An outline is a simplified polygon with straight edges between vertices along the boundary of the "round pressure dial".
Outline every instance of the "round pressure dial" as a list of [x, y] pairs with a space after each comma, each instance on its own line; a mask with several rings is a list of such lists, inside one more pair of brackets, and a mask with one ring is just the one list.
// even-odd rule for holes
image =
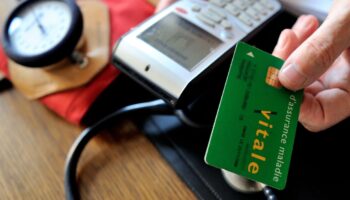
[[28, 0], [19, 5], [10, 15], [6, 22], [3, 32], [3, 46], [8, 56], [17, 63], [30, 67], [40, 67], [49, 65], [59, 61], [71, 54], [79, 41], [82, 34], [83, 26], [82, 14], [74, 0]]

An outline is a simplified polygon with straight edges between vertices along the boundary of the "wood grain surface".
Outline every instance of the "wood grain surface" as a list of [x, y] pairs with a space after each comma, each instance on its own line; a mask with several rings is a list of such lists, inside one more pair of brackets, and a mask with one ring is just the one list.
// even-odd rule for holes
[[[83, 128], [68, 123], [37, 101], [30, 101], [26, 99], [14, 88], [0, 93], [0, 200], [19, 200], [23, 199], [30, 200], [64, 199], [63, 177], [65, 159], [70, 146]], [[125, 120], [96, 138], [88, 145], [83, 154], [79, 164], [79, 182], [82, 199], [188, 199], [196, 199], [194, 195], [175, 173], [145, 136], [138, 130], [132, 122]], [[15, 0], [2, 0], [0, 8], [0, 21], [15, 4]]]

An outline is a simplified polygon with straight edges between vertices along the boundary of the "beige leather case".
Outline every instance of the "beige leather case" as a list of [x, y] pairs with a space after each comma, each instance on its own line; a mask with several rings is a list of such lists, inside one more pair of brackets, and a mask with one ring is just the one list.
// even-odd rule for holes
[[148, 2], [154, 6], [156, 6], [159, 2], [159, 0], [147, 0]]

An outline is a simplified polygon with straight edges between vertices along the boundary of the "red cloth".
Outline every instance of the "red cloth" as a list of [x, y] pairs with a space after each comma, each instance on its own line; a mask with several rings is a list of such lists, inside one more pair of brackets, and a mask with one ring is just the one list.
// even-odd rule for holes
[[[91, 105], [101, 92], [119, 75], [120, 71], [118, 70], [110, 64], [89, 83], [79, 88], [53, 94], [44, 97], [40, 99], [41, 102], [68, 121], [77, 124], [79, 124]], [[131, 28], [138, 24], [154, 13], [154, 7], [147, 2], [147, 0], [102, 0], [109, 6], [111, 29], [111, 49], [120, 36], [125, 33]], [[7, 60], [1, 47], [0, 49], [0, 69], [10, 80], [7, 67]]]

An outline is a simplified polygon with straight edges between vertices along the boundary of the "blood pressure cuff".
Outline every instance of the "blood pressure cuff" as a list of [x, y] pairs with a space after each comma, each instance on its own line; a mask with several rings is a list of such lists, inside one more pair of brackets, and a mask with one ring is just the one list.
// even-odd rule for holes
[[[48, 95], [39, 99], [46, 106], [70, 122], [76, 124], [80, 124], [82, 119], [89, 109], [95, 100], [109, 85], [120, 73], [112, 64], [108, 64], [93, 80], [81, 87], [61, 92]], [[116, 41], [131, 28], [138, 24], [154, 13], [154, 7], [146, 0], [101, 0], [109, 7], [110, 17], [110, 27], [111, 35], [110, 33], [111, 41], [110, 46], [111, 50]], [[10, 79], [7, 62], [7, 59], [2, 48], [0, 48], [0, 69], [8, 79]]]

